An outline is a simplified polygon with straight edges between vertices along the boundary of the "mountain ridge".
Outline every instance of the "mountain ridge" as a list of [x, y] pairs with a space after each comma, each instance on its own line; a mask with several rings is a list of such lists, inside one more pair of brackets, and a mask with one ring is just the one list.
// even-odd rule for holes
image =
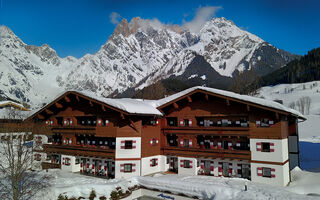
[[[60, 58], [54, 49], [45, 44], [39, 47], [32, 45], [27, 45], [8, 28], [1, 26], [0, 31], [1, 38], [0, 43], [0, 66], [4, 69], [0, 76], [0, 94], [23, 101], [28, 102], [33, 106], [37, 106], [51, 98], [55, 94], [64, 90], [88, 90], [103, 96], [108, 96], [115, 92], [119, 94], [131, 88], [135, 90], [140, 89], [164, 78], [182, 75], [188, 67], [197, 54], [202, 56], [215, 72], [224, 77], [233, 77], [235, 73], [258, 67], [257, 63], [264, 63], [268, 71], [279, 68], [287, 62], [295, 58], [296, 56], [280, 50], [265, 42], [260, 38], [235, 26], [234, 23], [224, 18], [215, 18], [205, 23], [199, 33], [193, 33], [184, 27], [175, 25], [166, 25], [156, 20], [146, 20], [138, 17], [132, 19], [129, 24], [125, 18], [120, 22], [113, 33], [95, 54], [88, 54], [78, 59], [71, 57]], [[268, 59], [263, 56], [266, 51], [274, 57], [270, 66]], [[259, 55], [262, 61], [258, 61]]]

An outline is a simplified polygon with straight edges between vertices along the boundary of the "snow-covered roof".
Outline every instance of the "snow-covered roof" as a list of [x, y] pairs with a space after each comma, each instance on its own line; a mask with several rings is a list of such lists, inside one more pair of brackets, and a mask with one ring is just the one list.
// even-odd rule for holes
[[[224, 96], [233, 99], [251, 103], [254, 104], [286, 112], [303, 119], [306, 119], [300, 112], [273, 101], [251, 96], [245, 95], [241, 95], [233, 92], [200, 86], [196, 86], [185, 90], [170, 96], [157, 100], [148, 100], [125, 98], [116, 99], [114, 98], [107, 98], [98, 96], [94, 93], [86, 91], [69, 91], [59, 95], [53, 99], [57, 99], [65, 94], [69, 92], [77, 93], [79, 94], [108, 105], [112, 107], [120, 110], [130, 114], [153, 115], [163, 115], [158, 108], [168, 103], [186, 95], [196, 90], [200, 90]], [[28, 116], [29, 117], [33, 115], [43, 109], [43, 108], [36, 110], [32, 111]]]
[[0, 101], [0, 108], [3, 107], [8, 106], [12, 106], [20, 109], [27, 110], [29, 110], [22, 105], [22, 104], [14, 102], [15, 101], [4, 100], [6, 101]]
[[129, 113], [132, 114], [136, 114], [157, 115], [162, 115], [162, 113], [155, 107], [150, 103], [154, 101], [138, 99], [124, 98], [119, 99], [111, 98], [100, 97], [93, 93], [89, 92], [85, 92], [73, 91], [75, 92], [91, 98], [95, 100], [99, 101], [116, 108]]
[[303, 119], [306, 119], [300, 112], [293, 109], [287, 107], [279, 103], [273, 101], [255, 97], [250, 96], [246, 95], [243, 95], [228, 91], [211, 88], [199, 86], [197, 86], [185, 90], [175, 94], [159, 100], [152, 102], [152, 106], [159, 107], [177, 99], [187, 94], [196, 90], [201, 90], [212, 93], [224, 96], [238, 100], [244, 101], [262, 106], [271, 108], [286, 112]]

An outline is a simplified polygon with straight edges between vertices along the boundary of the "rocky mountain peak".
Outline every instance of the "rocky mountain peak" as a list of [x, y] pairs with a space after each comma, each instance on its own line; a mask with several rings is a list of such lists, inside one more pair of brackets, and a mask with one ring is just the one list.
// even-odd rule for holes
[[114, 31], [113, 35], [120, 35], [120, 34], [124, 36], [124, 37], [128, 37], [130, 33], [129, 30], [129, 26], [127, 25], [129, 25], [126, 19], [124, 17], [121, 22], [117, 25]]

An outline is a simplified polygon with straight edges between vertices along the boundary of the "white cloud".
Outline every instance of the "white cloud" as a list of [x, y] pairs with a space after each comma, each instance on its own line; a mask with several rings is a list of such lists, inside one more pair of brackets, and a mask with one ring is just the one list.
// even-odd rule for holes
[[111, 23], [116, 25], [116, 24], [120, 23], [121, 16], [119, 16], [121, 15], [115, 12], [112, 12], [109, 17], [110, 19], [110, 21]]
[[202, 27], [204, 24], [206, 22], [212, 18], [216, 16], [216, 12], [223, 7], [217, 6], [210, 6], [202, 7], [200, 6], [197, 10], [194, 18], [189, 22], [187, 22], [183, 20], [183, 26], [184, 26], [190, 30], [190, 31], [195, 33], [199, 32]]

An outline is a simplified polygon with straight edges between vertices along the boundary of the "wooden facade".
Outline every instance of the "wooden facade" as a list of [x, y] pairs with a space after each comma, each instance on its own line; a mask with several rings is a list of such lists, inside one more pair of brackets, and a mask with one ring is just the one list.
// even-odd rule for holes
[[[117, 158], [116, 153], [118, 148], [116, 144], [117, 138], [141, 138], [141, 156], [136, 158], [132, 156], [131, 160], [138, 160], [149, 157], [156, 156], [193, 158], [198, 159], [207, 159], [234, 160], [249, 163], [254, 162], [259, 163], [263, 162], [253, 160], [250, 144], [251, 139], [262, 139], [279, 140], [298, 135], [297, 128], [297, 122], [300, 117], [284, 110], [269, 107], [198, 89], [190, 92], [158, 106], [157, 108], [163, 115], [131, 113], [76, 92], [67, 92], [31, 116], [26, 120], [34, 123], [33, 134], [49, 136], [48, 143], [44, 145], [43, 151], [49, 154], [79, 156], [122, 161], [131, 159], [125, 157]], [[42, 164], [47, 168], [51, 164]], [[62, 163], [54, 164], [55, 168]], [[270, 162], [280, 164], [284, 162]]]

